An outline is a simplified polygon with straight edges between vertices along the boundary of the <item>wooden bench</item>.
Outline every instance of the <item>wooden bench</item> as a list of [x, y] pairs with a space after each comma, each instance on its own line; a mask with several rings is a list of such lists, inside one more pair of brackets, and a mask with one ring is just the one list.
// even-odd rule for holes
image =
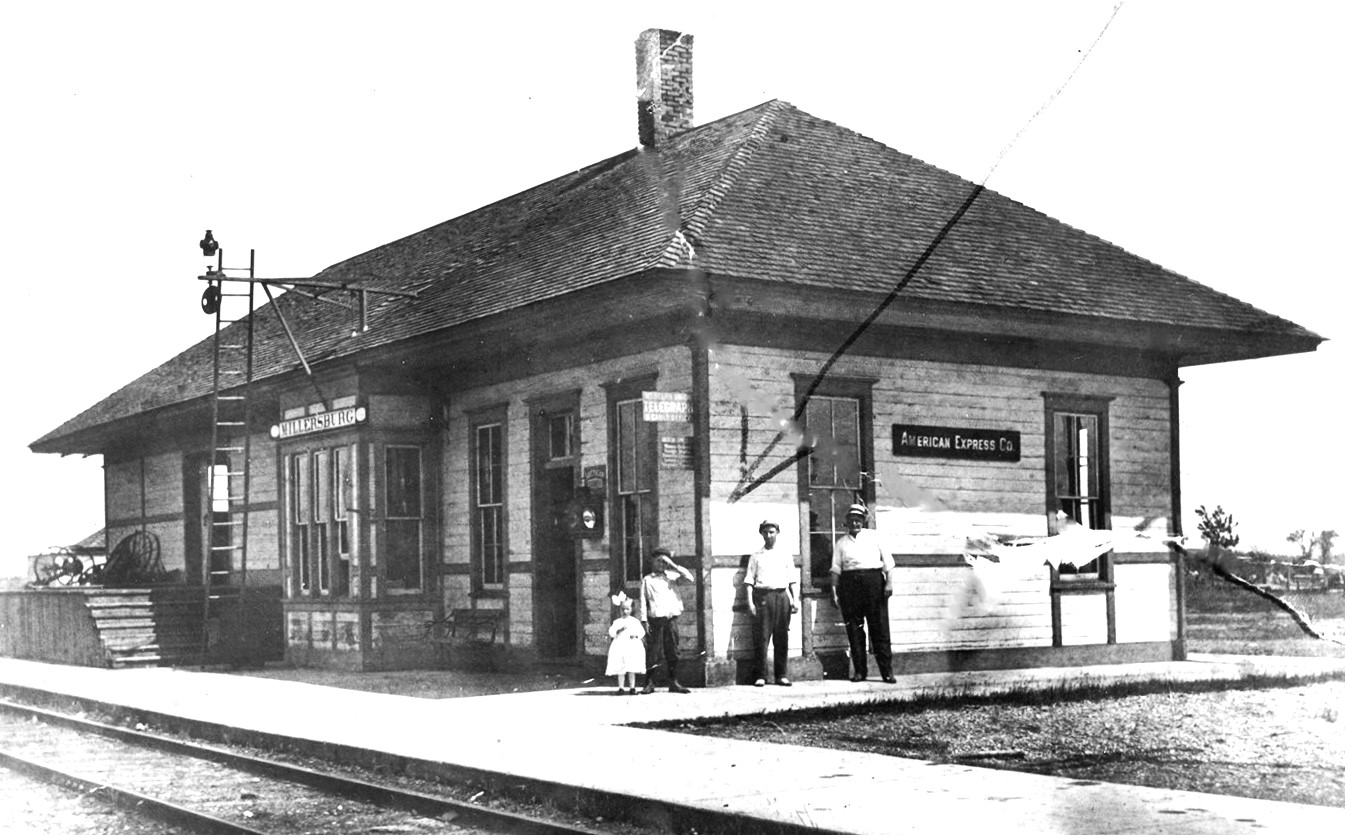
[[497, 640], [506, 620], [506, 613], [504, 609], [459, 608], [451, 610], [444, 619], [430, 622], [435, 628], [435, 639], [442, 642], [450, 642], [482, 637], [488, 628], [490, 633], [489, 641], [493, 643]]

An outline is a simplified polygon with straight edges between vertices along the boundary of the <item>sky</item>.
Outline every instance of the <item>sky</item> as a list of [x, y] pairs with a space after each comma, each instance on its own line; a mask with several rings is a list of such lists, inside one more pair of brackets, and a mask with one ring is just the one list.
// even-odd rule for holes
[[1182, 370], [1182, 475], [1186, 533], [1195, 534], [1194, 507], [1220, 505], [1234, 514], [1244, 544], [1291, 554], [1285, 535], [1296, 529], [1345, 531], [1341, 483], [1345, 454], [1340, 401], [1345, 323], [1338, 240], [1345, 216], [1340, 105], [1345, 74], [1345, 5], [1317, 2], [1086, 2], [883, 3], [473, 4], [470, 12], [448, 3], [51, 2], [0, 5], [0, 248], [9, 289], [6, 322], [0, 333], [11, 394], [0, 439], [6, 526], [0, 534], [0, 572], [36, 549], [79, 541], [102, 525], [101, 459], [33, 454], [26, 445], [211, 332], [212, 320], [199, 312], [202, 232], [211, 228], [234, 265], [254, 249], [259, 276], [298, 277], [635, 146], [634, 39], [646, 27], [670, 28], [695, 35], [695, 115], [699, 125], [776, 97], [924, 160], [989, 187], [1197, 281], [1302, 325], [1329, 340], [1314, 353]]

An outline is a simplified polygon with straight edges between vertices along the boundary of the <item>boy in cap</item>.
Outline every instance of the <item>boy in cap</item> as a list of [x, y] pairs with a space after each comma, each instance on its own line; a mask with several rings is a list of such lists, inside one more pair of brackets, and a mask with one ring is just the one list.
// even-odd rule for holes
[[872, 635], [873, 649], [883, 681], [893, 683], [888, 604], [888, 599], [893, 592], [892, 579], [893, 561], [879, 543], [875, 532], [866, 528], [867, 508], [859, 503], [849, 506], [846, 518], [847, 534], [837, 540], [830, 569], [833, 602], [840, 609], [846, 628], [854, 671], [850, 681], [864, 681], [868, 675], [865, 621]]
[[767, 643], [774, 643], [774, 680], [777, 685], [789, 687], [792, 683], [787, 676], [788, 634], [791, 615], [798, 611], [797, 592], [799, 573], [793, 556], [776, 547], [779, 531], [777, 523], [767, 520], [759, 524], [759, 533], [763, 539], [763, 548], [750, 556], [743, 582], [747, 592], [747, 606], [754, 619], [754, 686], [765, 686]]
[[677, 618], [684, 608], [675, 586], [680, 580], [693, 580], [693, 574], [673, 561], [671, 549], [661, 546], [654, 549], [650, 558], [650, 569], [641, 580], [640, 603], [640, 620], [645, 623], [647, 637], [646, 650], [646, 683], [640, 694], [654, 693], [653, 674], [657, 660], [661, 654], [667, 665], [669, 679], [668, 692], [685, 693], [691, 692], [678, 681], [677, 670], [679, 660]]

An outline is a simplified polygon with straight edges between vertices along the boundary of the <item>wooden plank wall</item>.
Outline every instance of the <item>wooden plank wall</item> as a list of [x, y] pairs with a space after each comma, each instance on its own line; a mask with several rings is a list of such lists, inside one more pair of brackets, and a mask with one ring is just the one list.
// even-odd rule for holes
[[[876, 527], [894, 554], [960, 554], [969, 535], [985, 531], [1021, 535], [1045, 535], [1044, 391], [1110, 397], [1110, 437], [1113, 528], [1124, 528], [1154, 516], [1153, 529], [1162, 533], [1170, 507], [1168, 389], [1161, 380], [866, 357], [844, 357], [833, 367], [830, 377], [872, 379], [874, 464], [882, 484], [877, 488]], [[781, 542], [803, 549], [797, 506], [797, 466], [789, 466], [735, 502], [730, 494], [746, 482], [745, 468], [762, 475], [789, 458], [798, 443], [788, 424], [794, 405], [794, 375], [817, 373], [826, 355], [719, 345], [711, 365], [711, 546], [716, 567], [712, 583], [715, 612], [724, 612], [735, 577], [733, 557], [760, 547], [755, 528], [763, 517], [781, 522]], [[949, 616], [950, 606], [966, 589], [970, 568], [901, 566], [892, 605], [894, 650], [1050, 646], [1049, 579], [1043, 569], [1018, 578], [990, 611]], [[892, 425], [899, 423], [1016, 430], [1023, 444], [1019, 462], [982, 462], [898, 457], [893, 454]], [[1119, 640], [1167, 640], [1171, 594], [1166, 582], [1126, 565], [1117, 601]], [[1105, 599], [1099, 596], [1066, 596], [1062, 609], [1068, 643], [1106, 643]], [[835, 609], [824, 599], [811, 611], [813, 651], [841, 651], [847, 643]], [[719, 655], [750, 642], [746, 618], [715, 619], [714, 649]]]
[[[509, 612], [508, 641], [514, 647], [533, 646], [533, 610], [530, 412], [530, 399], [579, 390], [580, 433], [579, 478], [585, 466], [608, 466], [607, 383], [657, 372], [659, 391], [690, 391], [688, 349], [679, 346], [486, 387], [452, 393], [443, 460], [442, 532], [444, 609], [472, 607], [470, 563], [471, 536], [469, 503], [472, 412], [506, 405], [507, 525], [509, 573], [506, 599], [482, 599], [474, 605], [491, 608], [507, 605]], [[605, 655], [612, 612], [609, 547], [611, 524], [608, 519], [603, 540], [581, 541], [582, 632], [586, 654]], [[664, 469], [658, 474], [661, 527], [680, 554], [694, 551], [693, 471]], [[682, 641], [688, 650], [695, 646], [695, 629], [683, 628]], [[689, 611], [694, 609], [694, 591], [683, 590], [684, 603]]]

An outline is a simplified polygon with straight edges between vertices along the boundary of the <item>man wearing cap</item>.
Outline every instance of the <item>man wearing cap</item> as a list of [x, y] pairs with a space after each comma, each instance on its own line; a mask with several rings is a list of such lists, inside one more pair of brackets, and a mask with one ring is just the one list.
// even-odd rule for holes
[[691, 580], [695, 577], [690, 571], [674, 562], [670, 548], [661, 546], [654, 549], [650, 557], [650, 568], [641, 581], [639, 618], [644, 623], [646, 634], [646, 683], [640, 694], [654, 693], [653, 672], [661, 654], [667, 664], [669, 693], [690, 693], [677, 679], [679, 661], [677, 619], [684, 608], [674, 584], [682, 580]]
[[777, 685], [789, 687], [792, 683], [787, 676], [788, 634], [791, 615], [798, 611], [797, 596], [799, 573], [793, 556], [776, 547], [779, 531], [778, 524], [768, 520], [759, 524], [759, 532], [763, 539], [763, 548], [750, 556], [743, 582], [746, 590], [747, 606], [754, 620], [754, 668], [752, 676], [755, 687], [765, 686], [767, 644], [773, 642], [774, 652], [774, 680]]
[[832, 601], [841, 611], [847, 632], [854, 671], [850, 681], [864, 681], [868, 675], [865, 621], [872, 635], [873, 649], [883, 681], [893, 683], [888, 607], [888, 599], [893, 591], [892, 581], [894, 562], [878, 542], [877, 533], [866, 528], [867, 510], [863, 504], [852, 504], [847, 512], [846, 523], [848, 533], [837, 540], [830, 570], [832, 582]]

